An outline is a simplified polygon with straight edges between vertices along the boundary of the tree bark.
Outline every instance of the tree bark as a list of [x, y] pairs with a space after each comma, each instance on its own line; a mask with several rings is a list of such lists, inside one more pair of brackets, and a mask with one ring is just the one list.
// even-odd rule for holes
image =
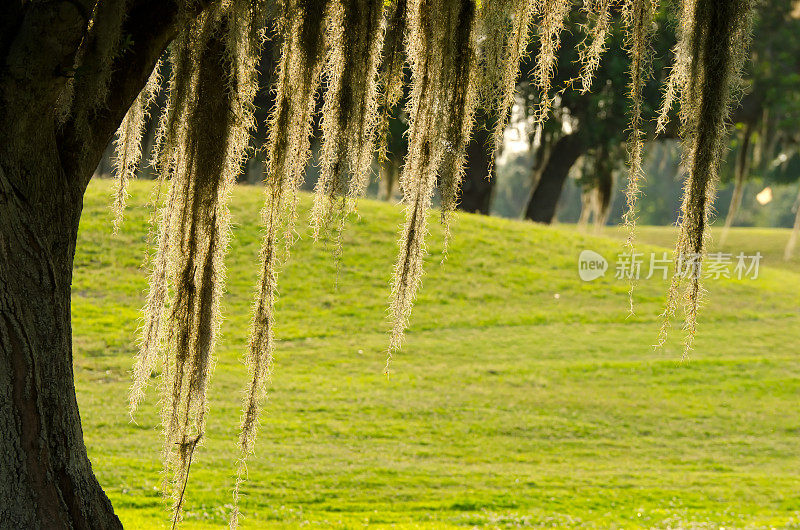
[[614, 178], [614, 166], [612, 158], [607, 148], [603, 147], [597, 165], [597, 181], [595, 189], [595, 232], [600, 233], [607, 223], [610, 215], [613, 198]]
[[796, 202], [796, 215], [794, 225], [785, 249], [784, 259], [787, 261], [793, 257], [794, 251], [797, 243], [798, 235], [800, 232], [800, 192], [798, 192], [798, 196]]
[[581, 196], [581, 209], [577, 225], [581, 232], [585, 230], [593, 213], [595, 213], [596, 193], [595, 187], [590, 189], [583, 189]]
[[400, 161], [396, 156], [392, 155], [384, 162], [380, 169], [380, 182], [383, 189], [381, 191], [381, 198], [386, 201], [391, 201], [395, 194], [397, 187], [400, 170]]
[[[61, 169], [55, 151], [43, 152], [26, 167], [9, 167], [6, 157], [0, 163], [0, 474], [0, 525], [4, 528], [121, 528], [110, 503], [93, 474], [84, 443], [73, 378], [70, 300], [73, 261], [84, 188], [70, 183]], [[19, 178], [33, 179], [31, 165], [37, 165], [38, 181], [48, 186], [34, 187]]]
[[[71, 303], [72, 268], [84, 192], [108, 142], [150, 74], [157, 59], [177, 30], [178, 4], [173, 0], [130, 0], [122, 34], [127, 37], [110, 70], [108, 99], [89, 113], [85, 124], [70, 113], [62, 124], [54, 109], [60, 108], [80, 47], [92, 44], [89, 23], [95, 0], [71, 0], [59, 2], [12, 2], [0, 9], [0, 236], [0, 528], [87, 529], [114, 529], [122, 527], [109, 501], [95, 477], [86, 453], [75, 391], [72, 358]], [[82, 81], [88, 83], [98, 69], [86, 55]], [[75, 94], [75, 105], [90, 105], [79, 92]], [[197, 12], [209, 4], [203, 0], [196, 4]]]
[[[601, 233], [609, 218], [613, 196], [614, 178], [614, 164], [607, 146], [601, 145], [596, 148], [595, 154], [589, 162], [584, 161], [583, 168], [583, 177], [589, 181], [585, 186], [581, 198], [581, 211], [578, 223], [580, 229], [585, 230], [590, 218], [594, 217], [594, 229], [596, 233]], [[587, 175], [587, 167], [591, 167], [591, 174]]]
[[525, 218], [537, 222], [548, 224], [552, 223], [563, 187], [565, 181], [571, 168], [584, 151], [584, 143], [577, 133], [562, 136], [553, 146], [548, 160], [543, 168], [525, 212]]

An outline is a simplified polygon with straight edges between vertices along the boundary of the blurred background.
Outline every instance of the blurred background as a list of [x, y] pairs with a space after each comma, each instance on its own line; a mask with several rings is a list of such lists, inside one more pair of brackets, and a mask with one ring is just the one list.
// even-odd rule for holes
[[[546, 223], [593, 223], [597, 226], [619, 223], [625, 207], [622, 192], [627, 184], [626, 155], [629, 61], [623, 45], [620, 8], [617, 4], [606, 52], [589, 94], [582, 94], [571, 85], [579, 70], [576, 46], [585, 38], [585, 13], [575, 9], [563, 33], [555, 81], [556, 96], [552, 115], [543, 127], [534, 127], [532, 115], [539, 97], [527, 80], [538, 44], [534, 38], [518, 84], [516, 105], [502, 145], [495, 153], [490, 143], [493, 117], [480, 113], [475, 134], [468, 150], [468, 166], [461, 192], [461, 210]], [[796, 0], [761, 0], [754, 26], [752, 46], [738, 105], [732, 113], [733, 127], [726, 159], [721, 169], [719, 191], [714, 205], [717, 224], [764, 227], [800, 227], [800, 150], [800, 2]], [[639, 208], [639, 224], [668, 225], [676, 222], [682, 191], [681, 153], [677, 112], [673, 107], [667, 131], [655, 136], [655, 122], [676, 39], [673, 2], [661, 2], [652, 44], [652, 75], [645, 91], [644, 109], [648, 139], [645, 151], [646, 180]], [[389, 148], [383, 161], [376, 158], [370, 196], [388, 200], [399, 200], [398, 179], [405, 154], [407, 119], [402, 105], [393, 111], [388, 132]], [[240, 181], [254, 184], [261, 181], [263, 161], [258, 150], [266, 135], [265, 120], [272, 105], [270, 88], [264, 88], [258, 97], [259, 127], [253, 139], [254, 152]], [[280, 44], [273, 40], [266, 45], [261, 67], [263, 87], [270, 87]], [[304, 188], [313, 189], [317, 176], [316, 159], [311, 157]], [[159, 112], [153, 111], [147, 128], [145, 148], [151, 146]], [[97, 170], [103, 177], [111, 174], [110, 148]], [[153, 178], [146, 166], [140, 172], [140, 178]], [[319, 127], [317, 123], [314, 150], [319, 148]], [[496, 161], [489, 179], [492, 156]]]

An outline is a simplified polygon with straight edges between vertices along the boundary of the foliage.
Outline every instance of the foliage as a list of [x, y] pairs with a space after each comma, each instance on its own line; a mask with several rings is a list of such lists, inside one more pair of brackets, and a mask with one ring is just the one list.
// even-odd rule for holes
[[[113, 208], [115, 212], [114, 226], [115, 234], [119, 229], [123, 218], [127, 196], [126, 187], [131, 178], [135, 177], [137, 167], [142, 157], [142, 138], [151, 106], [157, 96], [162, 81], [160, 73], [161, 65], [159, 61], [151, 74], [145, 87], [137, 97], [120, 125], [115, 142], [115, 150], [117, 154], [115, 161], [114, 173], [117, 179], [117, 187], [115, 191]], [[134, 391], [132, 396], [137, 396], [138, 392]]]

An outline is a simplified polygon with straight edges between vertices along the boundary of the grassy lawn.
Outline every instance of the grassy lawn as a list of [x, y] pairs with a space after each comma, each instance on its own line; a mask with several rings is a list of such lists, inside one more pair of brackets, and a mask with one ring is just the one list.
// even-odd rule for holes
[[[796, 250], [793, 257], [788, 261], [784, 259], [784, 250], [790, 235], [791, 229], [758, 228], [750, 227], [732, 229], [724, 245], [719, 243], [722, 226], [715, 226], [712, 230], [712, 235], [709, 245], [709, 252], [717, 252], [732, 253], [734, 256], [741, 252], [750, 255], [760, 252], [769, 266], [776, 267], [795, 272], [800, 272], [800, 249]], [[655, 245], [661, 246], [673, 250], [678, 230], [674, 227], [646, 226], [639, 229], [637, 236], [640, 240]], [[624, 227], [618, 226], [604, 228], [603, 234], [612, 237], [623, 238], [628, 235]]]
[[[695, 350], [687, 362], [680, 363], [682, 335], [677, 321], [666, 349], [653, 351], [667, 282], [643, 279], [636, 292], [636, 317], [627, 318], [627, 284], [609, 274], [593, 282], [579, 281], [577, 254], [587, 247], [611, 259], [620, 249], [617, 231], [598, 238], [565, 226], [552, 228], [494, 218], [458, 215], [448, 259], [441, 266], [442, 230], [432, 225], [425, 279], [404, 348], [393, 360], [391, 377], [383, 376], [388, 325], [386, 309], [401, 208], [362, 200], [361, 219], [349, 225], [338, 277], [330, 248], [312, 242], [302, 221], [299, 241], [281, 275], [275, 372], [242, 504], [244, 528], [360, 528], [557, 527], [760, 528], [800, 526], [800, 267], [781, 262], [787, 231], [734, 230], [728, 246], [766, 254], [758, 280], [709, 280], [710, 299], [703, 311]], [[110, 181], [94, 181], [88, 190], [80, 234], [73, 290], [75, 373], [86, 441], [95, 470], [126, 528], [165, 528], [169, 517], [159, 493], [161, 440], [155, 383], [133, 424], [126, 411], [138, 319], [148, 281], [142, 262], [146, 252], [149, 183], [134, 182], [127, 220], [118, 236], [111, 236]], [[226, 527], [234, 477], [240, 402], [247, 374], [243, 365], [260, 242], [259, 211], [263, 196], [260, 188], [238, 187], [233, 198], [234, 237], [230, 251], [221, 345], [210, 393], [211, 410], [205, 442], [195, 456], [187, 497], [186, 529]], [[644, 251], [660, 251], [673, 244], [669, 229], [644, 228], [640, 237]], [[303, 222], [310, 203], [304, 197]]]

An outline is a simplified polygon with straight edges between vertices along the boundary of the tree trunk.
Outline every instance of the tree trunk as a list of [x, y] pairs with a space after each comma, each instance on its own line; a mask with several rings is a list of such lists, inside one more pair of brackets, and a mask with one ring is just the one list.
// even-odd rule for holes
[[459, 207], [463, 211], [488, 215], [490, 210], [492, 196], [495, 185], [494, 172], [494, 165], [492, 161], [494, 146], [493, 131], [489, 130], [483, 123], [479, 123], [474, 132], [474, 136], [467, 147], [467, 160], [464, 177], [462, 184], [461, 196]]
[[607, 148], [601, 150], [601, 157], [597, 164], [597, 181], [595, 189], [595, 232], [600, 234], [607, 223], [610, 215], [613, 198], [614, 178], [614, 165]]
[[[92, 470], [84, 443], [74, 384], [71, 325], [71, 287], [73, 262], [84, 191], [111, 137], [152, 71], [154, 64], [177, 30], [178, 4], [173, 0], [129, 0], [119, 50], [108, 50], [113, 61], [104, 78], [99, 40], [113, 30], [104, 27], [108, 20], [98, 15], [96, 23], [89, 24], [90, 1], [76, 0], [68, 2], [12, 2], [1, 8], [0, 35], [0, 529], [114, 529], [122, 527]], [[93, 88], [88, 92], [98, 95], [106, 85], [108, 97], [99, 103], [80, 91], [68, 98], [70, 82]], [[211, 0], [199, 0], [191, 8], [199, 13]], [[79, 50], [84, 50], [79, 77], [75, 70]], [[101, 7], [112, 11], [118, 4], [100, 2]]]
[[543, 168], [537, 184], [526, 209], [525, 218], [537, 222], [548, 224], [552, 223], [563, 187], [565, 181], [571, 168], [584, 151], [584, 144], [577, 134], [573, 133], [562, 137], [553, 145], [551, 153], [546, 164]]
[[597, 200], [598, 204], [597, 213], [595, 217], [595, 233], [601, 234], [604, 228], [608, 223], [611, 211], [611, 193], [604, 197], [599, 191]]
[[581, 195], [581, 209], [579, 219], [577, 225], [581, 231], [585, 231], [592, 214], [595, 213], [595, 194], [596, 196], [595, 188], [584, 189]]
[[737, 154], [735, 173], [734, 188], [729, 208], [722, 233], [720, 239], [720, 246], [724, 245], [731, 227], [734, 221], [742, 200], [744, 185], [747, 174], [747, 168], [748, 154], [752, 129], [749, 124], [745, 126], [742, 138], [742, 143]]
[[397, 186], [399, 173], [400, 173], [400, 160], [393, 154], [381, 165], [380, 172], [380, 182], [383, 188], [381, 194], [384, 201], [391, 201], [394, 197]]
[[[581, 198], [581, 209], [578, 226], [583, 232], [593, 216], [594, 222], [594, 229], [595, 233], [601, 233], [609, 218], [613, 196], [614, 178], [614, 165], [607, 148], [601, 145], [596, 151], [590, 163], [583, 163], [584, 177], [590, 176], [591, 180], [584, 186]], [[591, 175], [587, 175], [586, 171], [592, 171]]]
[[789, 239], [785, 248], [785, 253], [784, 257], [788, 262], [793, 256], [798, 237], [798, 233], [800, 233], [800, 193], [799, 191], [796, 203], [796, 215], [794, 225]]
[[0, 160], [0, 449], [0, 525], [4, 528], [122, 528], [110, 503], [93, 474], [84, 443], [73, 378], [71, 322], [70, 318], [72, 267], [82, 203], [83, 186], [66, 177], [54, 147], [16, 158], [23, 164], [8, 164], [10, 158], [5, 152]]

